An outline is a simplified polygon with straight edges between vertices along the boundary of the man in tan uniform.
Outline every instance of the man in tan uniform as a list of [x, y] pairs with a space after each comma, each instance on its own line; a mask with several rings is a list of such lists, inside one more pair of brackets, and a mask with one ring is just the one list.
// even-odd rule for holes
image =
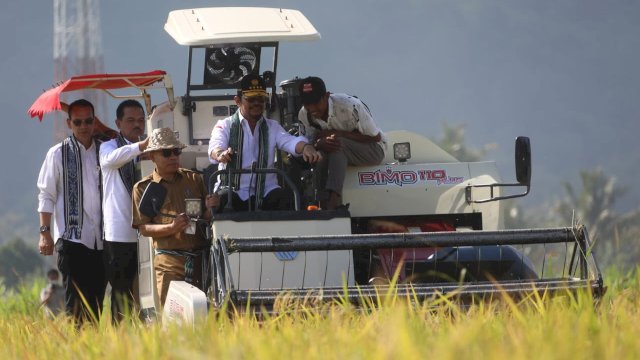
[[[141, 235], [152, 238], [155, 251], [154, 265], [157, 282], [157, 289], [164, 306], [170, 282], [174, 280], [186, 281], [203, 290], [202, 277], [203, 258], [208, 250], [210, 244], [206, 238], [204, 226], [197, 226], [194, 234], [187, 230], [191, 221], [185, 213], [185, 199], [200, 198], [206, 206], [200, 217], [206, 220], [212, 219], [210, 209], [217, 204], [215, 198], [208, 195], [201, 175], [195, 172], [180, 167], [179, 156], [185, 145], [177, 140], [173, 131], [168, 128], [154, 129], [150, 137], [148, 146], [145, 151], [155, 165], [154, 172], [135, 184], [132, 197], [133, 207], [133, 217], [132, 226], [140, 231]], [[140, 212], [139, 205], [145, 190], [151, 182], [160, 183], [167, 191], [163, 204], [159, 205], [158, 212], [164, 214], [150, 218]]]

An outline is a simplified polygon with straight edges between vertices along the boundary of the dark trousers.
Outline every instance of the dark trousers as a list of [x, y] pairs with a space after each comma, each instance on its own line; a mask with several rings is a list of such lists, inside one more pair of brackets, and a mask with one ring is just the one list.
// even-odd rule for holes
[[137, 274], [138, 266], [138, 243], [131, 243], [104, 241], [104, 260], [106, 279], [111, 285], [111, 312], [114, 323], [120, 322], [125, 314], [130, 313], [136, 303], [134, 296], [134, 281]]
[[321, 192], [320, 196], [322, 197], [325, 190], [329, 190], [341, 195], [346, 172], [348, 166], [370, 166], [380, 164], [384, 158], [384, 149], [377, 143], [363, 143], [340, 137], [341, 149], [338, 151], [330, 153], [322, 153], [323, 159], [316, 164], [316, 171], [318, 183], [318, 187]]
[[56, 249], [58, 253], [58, 268], [62, 275], [65, 289], [65, 309], [67, 314], [72, 316], [80, 323], [92, 319], [91, 314], [98, 320], [102, 309], [106, 285], [105, 272], [102, 257], [104, 251], [90, 249], [82, 244], [62, 239], [58, 239], [56, 243]]
[[[294, 208], [293, 203], [293, 197], [290, 190], [286, 190], [282, 188], [276, 188], [268, 193], [264, 198], [260, 210], [291, 210]], [[243, 201], [236, 192], [232, 192], [232, 206], [233, 211], [242, 211], [255, 210], [256, 206], [255, 197], [254, 195]], [[216, 211], [217, 213], [225, 212], [226, 205], [228, 201], [227, 188], [216, 193], [220, 196], [220, 203]]]

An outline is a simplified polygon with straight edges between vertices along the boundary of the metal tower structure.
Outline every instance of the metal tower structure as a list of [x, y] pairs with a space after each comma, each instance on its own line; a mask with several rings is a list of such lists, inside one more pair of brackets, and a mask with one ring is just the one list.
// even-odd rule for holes
[[[53, 35], [54, 82], [58, 83], [65, 80], [72, 76], [88, 74], [104, 73], [101, 38], [101, 32], [98, 0], [53, 0], [54, 19], [53, 24]], [[92, 102], [95, 108], [95, 113], [101, 120], [105, 121], [106, 97], [101, 91], [74, 91], [73, 98], [63, 94], [62, 101], [69, 103], [82, 97]], [[66, 114], [59, 113], [56, 117], [54, 125], [54, 142], [59, 142], [71, 133], [66, 124]]]

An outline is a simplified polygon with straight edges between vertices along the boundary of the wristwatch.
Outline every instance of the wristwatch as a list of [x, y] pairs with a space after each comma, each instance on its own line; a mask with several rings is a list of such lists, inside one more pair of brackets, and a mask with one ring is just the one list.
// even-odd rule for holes
[[50, 231], [50, 226], [46, 225], [42, 225], [41, 227], [40, 225], [39, 232], [42, 233]]

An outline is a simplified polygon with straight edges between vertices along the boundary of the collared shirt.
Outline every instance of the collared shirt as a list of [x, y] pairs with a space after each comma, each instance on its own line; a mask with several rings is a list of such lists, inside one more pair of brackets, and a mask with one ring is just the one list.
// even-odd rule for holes
[[[81, 239], [74, 238], [64, 240], [81, 243], [90, 249], [103, 250], [101, 227], [100, 176], [95, 141], [88, 150], [80, 143], [79, 147], [82, 164], [83, 216]], [[39, 191], [38, 200], [38, 212], [53, 213], [52, 218], [53, 238], [57, 240], [64, 232], [65, 222], [64, 213], [64, 188], [62, 158], [62, 142], [50, 148], [42, 165], [37, 182]]]
[[[243, 142], [242, 169], [250, 169], [253, 162], [257, 162], [259, 151], [259, 128], [263, 120], [267, 122], [269, 137], [268, 167], [273, 169], [275, 158], [275, 149], [277, 148], [297, 156], [295, 149], [296, 145], [300, 142], [308, 143], [305, 137], [295, 137], [286, 132], [276, 120], [262, 118], [257, 122], [254, 133], [252, 133], [247, 120], [239, 113], [244, 133]], [[213, 128], [208, 150], [209, 155], [215, 148], [226, 149], [229, 147], [229, 138], [232, 121], [232, 117], [227, 118], [219, 121]], [[238, 195], [242, 200], [247, 200], [250, 195], [255, 195], [257, 177], [250, 174], [243, 174], [241, 177]], [[265, 195], [274, 189], [278, 187], [276, 174], [267, 174], [265, 177]], [[214, 188], [217, 190], [220, 185], [220, 176]], [[221, 164], [219, 169], [225, 169], [227, 164]], [[218, 162], [210, 157], [210, 162], [216, 164]], [[253, 184], [249, 185], [253, 177]]]
[[[381, 141], [378, 143], [386, 150], [386, 138], [383, 132], [377, 127], [369, 110], [362, 101], [355, 97], [345, 94], [332, 94], [328, 98], [328, 116], [327, 121], [314, 118], [314, 123], [323, 130], [335, 130], [351, 132], [355, 130], [364, 135], [372, 136], [381, 135]], [[306, 109], [302, 107], [299, 112], [298, 118], [304, 124], [304, 135], [311, 141], [315, 141], [318, 130], [309, 121]]]
[[100, 165], [102, 170], [103, 186], [103, 210], [104, 232], [104, 240], [118, 242], [136, 242], [138, 238], [136, 230], [131, 227], [132, 217], [132, 206], [131, 197], [123, 182], [119, 172], [120, 168], [136, 158], [141, 152], [137, 143], [132, 143], [125, 139], [128, 144], [118, 148], [117, 139], [113, 139], [100, 145]]
[[[173, 220], [173, 218], [161, 215], [151, 218], [144, 215], [140, 212], [138, 206], [147, 187], [150, 182], [160, 183], [168, 190], [164, 201], [162, 205], [159, 209], [160, 213], [171, 215], [177, 215], [185, 212], [186, 208], [185, 201], [186, 198], [198, 198], [202, 200], [201, 208], [204, 212], [204, 200], [207, 193], [202, 176], [196, 172], [180, 168], [175, 175], [174, 179], [169, 181], [164, 179], [158, 174], [156, 170], [151, 174], [145, 177], [139, 182], [134, 185], [132, 202], [133, 202], [132, 212], [133, 217], [131, 226], [137, 229], [140, 225], [147, 224], [170, 224]], [[200, 226], [194, 234], [188, 234], [184, 231], [170, 236], [153, 238], [154, 246], [157, 249], [168, 250], [189, 250], [200, 249], [208, 245], [205, 238], [204, 230]]]

